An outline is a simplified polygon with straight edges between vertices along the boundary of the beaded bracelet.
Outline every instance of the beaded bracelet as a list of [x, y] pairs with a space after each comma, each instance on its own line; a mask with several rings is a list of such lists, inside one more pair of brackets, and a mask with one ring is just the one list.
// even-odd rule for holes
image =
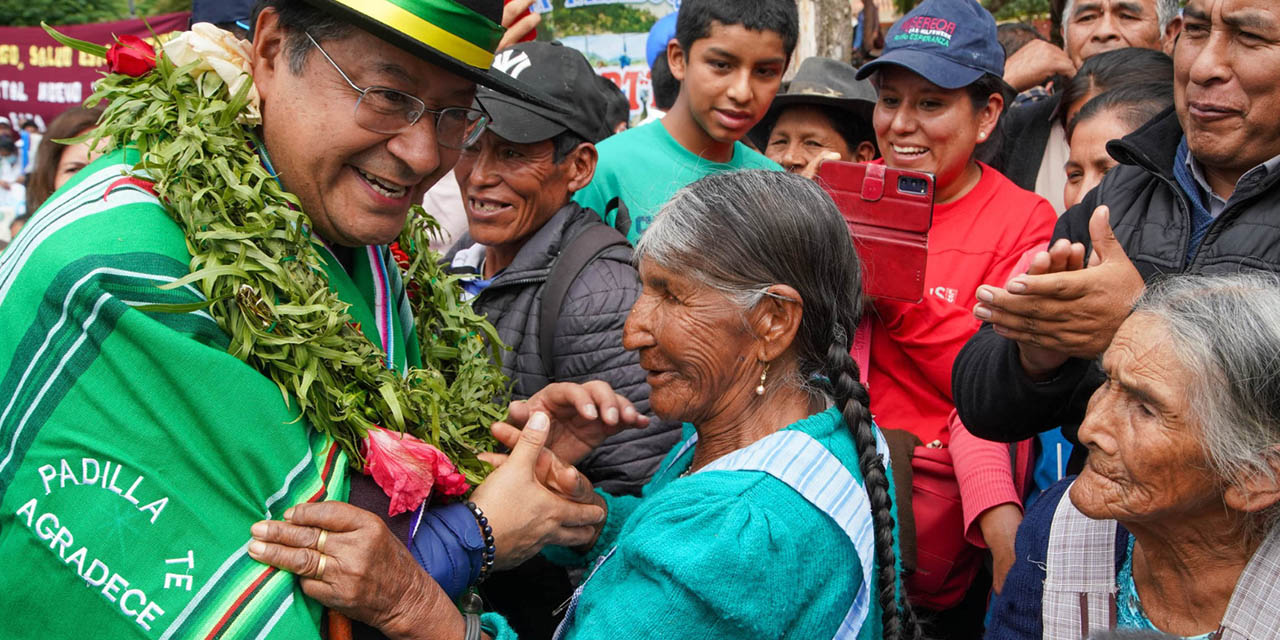
[[492, 532], [487, 519], [478, 505], [471, 501], [466, 501], [466, 506], [471, 510], [484, 537], [485, 548], [482, 553], [482, 566], [475, 582], [477, 585], [481, 583], [487, 578], [493, 567], [496, 554], [496, 549]]

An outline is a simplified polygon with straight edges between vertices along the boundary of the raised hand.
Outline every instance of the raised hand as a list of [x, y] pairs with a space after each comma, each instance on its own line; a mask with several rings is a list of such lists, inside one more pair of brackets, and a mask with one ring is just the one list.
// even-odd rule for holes
[[[1070, 357], [1093, 359], [1103, 352], [1145, 287], [1144, 281], [1118, 242], [1110, 225], [1108, 208], [1101, 206], [1096, 209], [1089, 224], [1094, 253], [1087, 268], [1025, 275], [1013, 278], [1004, 289], [983, 285], [976, 294], [981, 303], [975, 307], [975, 316], [992, 324], [996, 333], [1019, 342], [1023, 367], [1031, 377], [1048, 377]], [[1083, 249], [1068, 245], [1062, 264], [1072, 266], [1083, 257]]]
[[551, 418], [551, 431], [546, 443], [547, 448], [562, 461], [570, 465], [576, 465], [609, 436], [629, 428], [641, 428], [648, 425], [650, 419], [638, 411], [627, 398], [614, 392], [606, 382], [592, 381], [584, 384], [557, 383], [546, 386], [526, 401], [511, 402], [507, 423], [494, 423], [492, 430], [498, 440], [508, 445], [519, 437], [520, 430], [535, 412], [543, 412]]
[[[472, 495], [472, 500], [483, 510], [489, 521], [497, 550], [495, 569], [509, 568], [523, 562], [547, 545], [577, 546], [588, 545], [597, 537], [608, 507], [602, 498], [592, 490], [591, 484], [573, 468], [551, 459], [543, 448], [547, 440], [550, 426], [547, 415], [538, 411], [527, 420], [510, 453]], [[548, 485], [555, 485], [557, 490], [548, 489]]]

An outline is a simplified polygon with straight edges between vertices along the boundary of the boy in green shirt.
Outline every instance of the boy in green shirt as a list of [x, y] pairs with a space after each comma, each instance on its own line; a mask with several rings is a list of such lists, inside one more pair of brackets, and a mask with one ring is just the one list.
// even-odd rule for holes
[[631, 224], [623, 230], [632, 244], [638, 240], [663, 204], [679, 189], [713, 172], [741, 169], [782, 169], [779, 165], [739, 142], [768, 111], [798, 38], [798, 14], [793, 0], [686, 0], [680, 9], [675, 38], [668, 44], [667, 58], [672, 74], [682, 84], [675, 104], [661, 121], [637, 127], [606, 139], [597, 146], [599, 159], [593, 181], [574, 197], [581, 206], [600, 212], [607, 223], [618, 226], [616, 200], [627, 208]]

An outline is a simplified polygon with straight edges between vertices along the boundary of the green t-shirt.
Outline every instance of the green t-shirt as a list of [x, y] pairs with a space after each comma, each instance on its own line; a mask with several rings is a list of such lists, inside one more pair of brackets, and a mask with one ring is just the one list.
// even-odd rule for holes
[[606, 211], [611, 200], [617, 196], [627, 208], [632, 223], [626, 237], [634, 244], [645, 231], [658, 211], [678, 189], [712, 173], [742, 169], [782, 170], [779, 165], [740, 142], [735, 143], [732, 157], [728, 163], [711, 162], [692, 153], [674, 140], [660, 120], [613, 135], [597, 145], [599, 159], [592, 182], [574, 196], [581, 206], [600, 212], [606, 223], [615, 224], [616, 211]]

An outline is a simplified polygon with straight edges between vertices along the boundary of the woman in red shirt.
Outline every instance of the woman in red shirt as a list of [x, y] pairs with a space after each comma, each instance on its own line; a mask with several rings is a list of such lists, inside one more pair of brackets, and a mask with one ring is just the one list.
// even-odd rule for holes
[[[925, 298], [918, 305], [878, 299], [870, 302], [870, 352], [868, 382], [876, 423], [883, 429], [900, 429], [915, 435], [927, 450], [915, 449], [916, 457], [946, 464], [953, 458], [982, 463], [965, 471], [966, 486], [960, 486], [948, 469], [932, 487], [922, 487], [923, 469], [913, 460], [917, 478], [913, 490], [919, 552], [916, 571], [908, 577], [908, 590], [916, 604], [941, 612], [958, 606], [968, 590], [982, 558], [964, 551], [963, 539], [982, 544], [985, 532], [995, 555], [997, 589], [1012, 558], [1012, 539], [1021, 515], [1007, 446], [959, 436], [956, 448], [950, 448], [952, 431], [964, 429], [953, 417], [951, 369], [958, 352], [980, 325], [970, 313], [980, 284], [1003, 285], [1025, 252], [1046, 246], [1057, 218], [1047, 200], [1020, 188], [978, 159], [983, 144], [991, 143], [1006, 103], [1006, 87], [1002, 79], [1004, 58], [992, 16], [973, 0], [927, 0], [891, 28], [884, 55], [860, 69], [859, 77], [870, 77], [879, 91], [873, 121], [884, 163], [890, 167], [928, 172], [935, 176], [935, 203], [925, 278]], [[981, 632], [982, 603], [937, 616], [934, 623], [950, 637], [971, 637]], [[978, 513], [962, 520], [956, 508], [952, 517], [938, 519], [937, 503], [922, 503], [922, 489], [935, 496], [940, 486], [943, 494], [958, 495], [968, 509], [979, 502]]]

